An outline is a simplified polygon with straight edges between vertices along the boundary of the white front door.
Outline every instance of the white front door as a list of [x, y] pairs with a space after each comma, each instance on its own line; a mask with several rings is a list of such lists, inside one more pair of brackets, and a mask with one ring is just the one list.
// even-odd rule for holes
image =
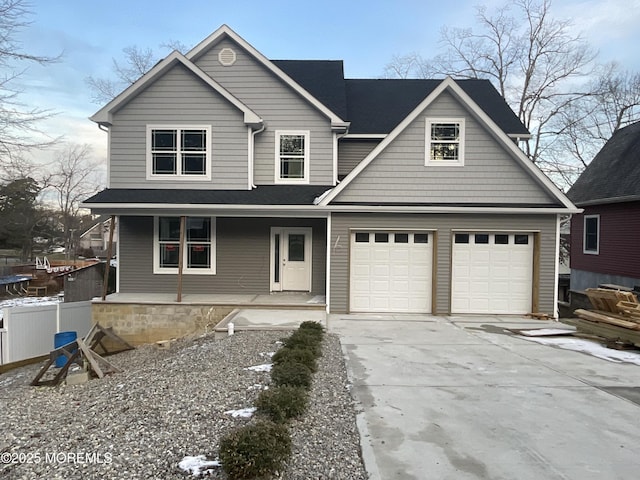
[[312, 229], [297, 227], [272, 227], [271, 232], [271, 291], [311, 291], [312, 237]]

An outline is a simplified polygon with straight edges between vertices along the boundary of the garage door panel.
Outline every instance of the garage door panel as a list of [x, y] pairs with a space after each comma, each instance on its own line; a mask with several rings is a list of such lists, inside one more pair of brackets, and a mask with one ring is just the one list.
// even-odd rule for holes
[[[387, 242], [356, 242], [354, 233], [351, 238], [350, 273], [350, 310], [368, 312], [411, 312], [420, 313], [429, 312], [431, 308], [432, 242], [429, 237], [427, 243], [415, 243], [414, 233], [372, 232], [367, 235], [369, 239], [387, 239]], [[425, 233], [420, 233], [419, 242], [423, 240]]]
[[[533, 239], [531, 234], [517, 234], [521, 241], [523, 235], [529, 241], [525, 244], [515, 244], [515, 234], [499, 234], [500, 241], [496, 244], [496, 235], [491, 233], [482, 236], [469, 234], [469, 243], [452, 243], [452, 291], [451, 310], [455, 313], [506, 313], [515, 314], [528, 312], [531, 307], [533, 277]], [[487, 241], [488, 236], [488, 243], [475, 243], [476, 239]], [[507, 236], [509, 242], [503, 244]]]

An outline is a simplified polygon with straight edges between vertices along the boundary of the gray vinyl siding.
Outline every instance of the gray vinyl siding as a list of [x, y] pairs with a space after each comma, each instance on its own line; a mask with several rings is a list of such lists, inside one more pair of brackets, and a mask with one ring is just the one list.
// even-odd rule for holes
[[380, 139], [344, 139], [340, 141], [338, 148], [338, 174], [340, 177], [348, 175], [380, 142]]
[[492, 232], [508, 232], [512, 231], [531, 232], [540, 232], [540, 261], [539, 308], [541, 312], [553, 313], [555, 309], [554, 301], [555, 285], [556, 240], [556, 215], [444, 215], [422, 214], [390, 214], [386, 215], [370, 214], [334, 214], [332, 216], [332, 223], [330, 244], [332, 248], [331, 255], [330, 303], [332, 313], [346, 313], [349, 308], [349, 269], [350, 229], [405, 229], [428, 230], [437, 232], [436, 261], [436, 275], [434, 279], [436, 290], [433, 300], [435, 313], [444, 314], [450, 312], [451, 288], [451, 260], [452, 230], [462, 230]]
[[[321, 113], [291, 88], [260, 64], [242, 48], [230, 40], [226, 38], [196, 59], [195, 64], [261, 117], [265, 121], [266, 129], [256, 136], [255, 151], [255, 184], [273, 184], [275, 180], [275, 130], [310, 130], [310, 184], [328, 185], [333, 184], [333, 136], [331, 132], [329, 119]], [[218, 52], [224, 48], [231, 48], [236, 52], [237, 60], [232, 66], [224, 67], [218, 61]]]
[[[181, 65], [177, 65], [129, 102], [113, 115], [113, 125], [111, 129], [110, 162], [110, 188], [178, 188], [201, 189], [248, 189], [248, 135], [242, 112]], [[210, 181], [184, 181], [177, 177], [170, 177], [165, 180], [146, 180], [146, 129], [148, 124], [176, 125], [211, 125], [212, 176]]]
[[[270, 227], [275, 226], [289, 226], [312, 227], [312, 294], [324, 295], [326, 283], [326, 219], [230, 218], [220, 217], [216, 219], [216, 275], [183, 275], [183, 294], [264, 294], [270, 292]], [[120, 278], [120, 293], [173, 293], [177, 291], [177, 275], [165, 274], [153, 274], [153, 217], [120, 217], [120, 253], [119, 258]]]
[[[550, 197], [543, 189], [498, 142], [483, 125], [473, 118], [451, 94], [445, 92], [430, 105], [362, 171], [334, 201], [341, 202], [368, 202], [375, 201], [386, 202], [429, 203], [545, 204], [550, 202]], [[425, 119], [429, 117], [454, 118], [465, 117], [465, 151], [464, 166], [447, 167], [425, 166]]]

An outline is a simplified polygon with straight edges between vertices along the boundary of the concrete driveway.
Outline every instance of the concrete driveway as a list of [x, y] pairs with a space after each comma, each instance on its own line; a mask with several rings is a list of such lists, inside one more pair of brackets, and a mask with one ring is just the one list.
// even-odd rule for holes
[[448, 317], [349, 315], [329, 315], [329, 330], [340, 335], [355, 396], [362, 409], [358, 419], [365, 463], [372, 479], [440, 479], [544, 480], [548, 479], [607, 480], [637, 478], [640, 466], [640, 366], [606, 361], [586, 354], [538, 344], [504, 333], [502, 328], [533, 328], [565, 326], [559, 323], [506, 317]]

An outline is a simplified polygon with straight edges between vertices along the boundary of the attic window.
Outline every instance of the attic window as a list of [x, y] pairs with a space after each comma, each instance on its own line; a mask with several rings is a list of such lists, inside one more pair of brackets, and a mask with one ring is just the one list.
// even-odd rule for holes
[[236, 54], [234, 50], [230, 48], [224, 48], [219, 51], [218, 57], [219, 63], [224, 66], [231, 66], [235, 63], [237, 59]]
[[425, 122], [426, 149], [425, 154], [425, 165], [430, 166], [464, 166], [464, 119], [443, 119], [435, 118], [431, 119], [427, 118]]

